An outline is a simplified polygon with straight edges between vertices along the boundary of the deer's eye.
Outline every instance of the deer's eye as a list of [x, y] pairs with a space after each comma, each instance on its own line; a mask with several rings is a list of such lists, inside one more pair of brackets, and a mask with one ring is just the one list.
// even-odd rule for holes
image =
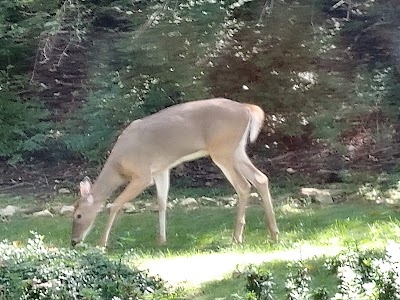
[[80, 215], [79, 213], [76, 217], [77, 219], [81, 219], [82, 217], [81, 213]]

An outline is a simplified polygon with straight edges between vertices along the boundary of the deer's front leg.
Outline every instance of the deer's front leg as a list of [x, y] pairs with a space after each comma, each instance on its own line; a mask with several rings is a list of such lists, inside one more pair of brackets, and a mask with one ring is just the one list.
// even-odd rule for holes
[[100, 242], [100, 247], [106, 247], [108, 242], [109, 235], [114, 222], [116, 216], [123, 206], [126, 203], [138, 196], [146, 187], [150, 185], [150, 180], [136, 180], [129, 183], [122, 193], [118, 196], [111, 207], [108, 221], [103, 235]]
[[158, 244], [165, 244], [167, 239], [166, 238], [166, 215], [167, 201], [170, 183], [170, 173], [168, 169], [159, 173], [152, 175], [156, 186], [159, 211], [159, 231]]

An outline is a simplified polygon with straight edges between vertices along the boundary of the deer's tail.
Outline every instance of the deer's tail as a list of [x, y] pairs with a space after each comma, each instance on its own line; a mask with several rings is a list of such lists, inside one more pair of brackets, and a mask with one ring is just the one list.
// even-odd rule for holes
[[250, 104], [244, 104], [248, 107], [250, 114], [249, 135], [249, 139], [251, 143], [255, 142], [263, 126], [265, 118], [265, 114], [264, 112], [259, 106]]

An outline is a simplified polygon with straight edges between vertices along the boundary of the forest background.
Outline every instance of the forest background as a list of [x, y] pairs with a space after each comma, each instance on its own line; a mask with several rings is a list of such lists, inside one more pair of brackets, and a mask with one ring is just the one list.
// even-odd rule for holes
[[[398, 168], [399, 117], [400, 21], [400, 7], [395, 0], [306, 0], [302, 1], [276, 0], [199, 0], [195, 1], [85, 0], [50, 1], [40, 0], [0, 1], [0, 154], [2, 174], [0, 182], [4, 189], [26, 186], [52, 188], [59, 181], [74, 181], [88, 174], [94, 176], [107, 156], [118, 134], [129, 122], [178, 103], [213, 97], [225, 97], [238, 101], [259, 104], [267, 113], [267, 122], [255, 146], [251, 147], [250, 154], [262, 170], [277, 177], [297, 173], [311, 181], [327, 181], [340, 179], [344, 173], [354, 170], [396, 172]], [[202, 185], [211, 178], [212, 182], [222, 179], [216, 170], [205, 160], [180, 167], [173, 175], [183, 178], [190, 173], [192, 185]]]

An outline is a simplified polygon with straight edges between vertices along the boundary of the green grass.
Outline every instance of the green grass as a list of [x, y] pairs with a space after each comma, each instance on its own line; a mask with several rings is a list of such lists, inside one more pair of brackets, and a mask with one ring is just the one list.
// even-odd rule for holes
[[[147, 212], [121, 215], [117, 220], [110, 241], [110, 252], [119, 252], [132, 248], [145, 251], [175, 254], [186, 252], [202, 252], [228, 250], [259, 251], [290, 249], [299, 244], [324, 245], [324, 246], [335, 245], [345, 246], [351, 244], [368, 247], [375, 247], [388, 239], [393, 239], [400, 234], [399, 212], [396, 207], [385, 205], [375, 205], [368, 202], [346, 203], [324, 207], [313, 205], [302, 208], [295, 208], [289, 204], [283, 205], [276, 208], [276, 215], [281, 233], [280, 240], [277, 244], [271, 244], [268, 239], [268, 233], [264, 220], [262, 206], [254, 205], [248, 208], [245, 235], [245, 244], [241, 246], [231, 246], [231, 239], [236, 213], [235, 208], [210, 207], [202, 207], [192, 210], [176, 207], [168, 211], [168, 244], [163, 247], [157, 246], [156, 241], [158, 215], [154, 212]], [[57, 246], [69, 246], [71, 221], [69, 217], [41, 218], [26, 217], [21, 215], [3, 222], [0, 234], [0, 239], [22, 240], [29, 236], [30, 229], [46, 236], [47, 240]], [[89, 236], [87, 242], [95, 244], [101, 233], [107, 214], [102, 212], [97, 219], [95, 227]], [[9, 204], [28, 206], [36, 201], [17, 198], [9, 198], [2, 196], [0, 200], [0, 207], [4, 207]]]
[[[300, 209], [289, 211], [282, 209], [277, 209], [277, 220], [281, 233], [280, 242], [273, 244], [269, 242], [267, 229], [263, 219], [262, 206], [253, 206], [248, 208], [245, 235], [245, 244], [238, 246], [231, 244], [231, 240], [236, 212], [234, 208], [204, 207], [193, 210], [178, 208], [173, 209], [168, 212], [168, 245], [159, 247], [156, 242], [158, 215], [154, 212], [147, 212], [121, 215], [117, 220], [111, 236], [109, 248], [111, 252], [122, 252], [132, 248], [143, 253], [162, 253], [170, 255], [185, 253], [193, 253], [215, 251], [267, 251], [291, 249], [301, 244], [307, 244], [319, 246], [343, 246], [355, 244], [361, 247], [376, 247], [383, 244], [388, 239], [394, 239], [400, 234], [399, 213], [396, 209], [384, 205], [380, 206], [367, 203], [357, 203]], [[57, 246], [64, 247], [69, 246], [71, 219], [67, 217], [41, 217], [37, 218], [20, 216], [3, 222], [0, 239], [17, 240], [23, 240], [30, 236], [29, 230], [35, 231], [46, 236], [46, 240]], [[96, 221], [96, 225], [87, 239], [87, 243], [95, 245], [100, 236], [107, 217], [106, 213], [101, 213]]]
[[[205, 207], [190, 210], [178, 207], [168, 211], [168, 242], [166, 246], [159, 246], [156, 242], [158, 215], [154, 212], [146, 212], [120, 215], [112, 232], [108, 250], [111, 255], [118, 255], [127, 251], [137, 259], [143, 259], [215, 252], [233, 252], [238, 253], [251, 252], [266, 253], [296, 249], [303, 245], [334, 247], [354, 247], [372, 249], [383, 249], [388, 239], [396, 240], [400, 234], [400, 213], [397, 207], [386, 205], [377, 205], [367, 201], [363, 201], [326, 206], [311, 205], [301, 208], [282, 203], [276, 207], [276, 215], [281, 234], [279, 243], [273, 243], [269, 241], [261, 205], [251, 205], [247, 211], [247, 222], [245, 232], [245, 243], [241, 245], [232, 245], [231, 240], [236, 213], [235, 208]], [[71, 218], [58, 216], [53, 218], [43, 217], [37, 218], [20, 215], [8, 220], [3, 220], [0, 233], [0, 240], [6, 239], [11, 241], [24, 242], [31, 236], [30, 231], [34, 231], [45, 236], [47, 243], [57, 247], [69, 247], [71, 228]], [[193, 292], [192, 299], [209, 300], [234, 294], [244, 295], [245, 278], [241, 277], [232, 277], [228, 276], [225, 280], [206, 283]], [[323, 263], [321, 257], [305, 261], [316, 281], [315, 286], [327, 285], [332, 290], [336, 285], [334, 277], [321, 267]], [[271, 271], [278, 285], [277, 292], [282, 298], [284, 294], [283, 285], [288, 272], [286, 256], [280, 260], [267, 263], [262, 267]], [[45, 207], [49, 205], [30, 197], [30, 199], [0, 196], [0, 208], [10, 204], [27, 207], [35, 203]], [[86, 242], [91, 245], [95, 245], [99, 239], [107, 217], [106, 213], [101, 213], [97, 219], [94, 227]], [[180, 197], [184, 194], [197, 197], [209, 193], [201, 190], [179, 190], [172, 193], [171, 198]], [[216, 189], [210, 193], [215, 196], [223, 194], [227, 191]], [[72, 199], [67, 198], [55, 201], [72, 203]], [[151, 192], [142, 196], [146, 198], [152, 197]]]

